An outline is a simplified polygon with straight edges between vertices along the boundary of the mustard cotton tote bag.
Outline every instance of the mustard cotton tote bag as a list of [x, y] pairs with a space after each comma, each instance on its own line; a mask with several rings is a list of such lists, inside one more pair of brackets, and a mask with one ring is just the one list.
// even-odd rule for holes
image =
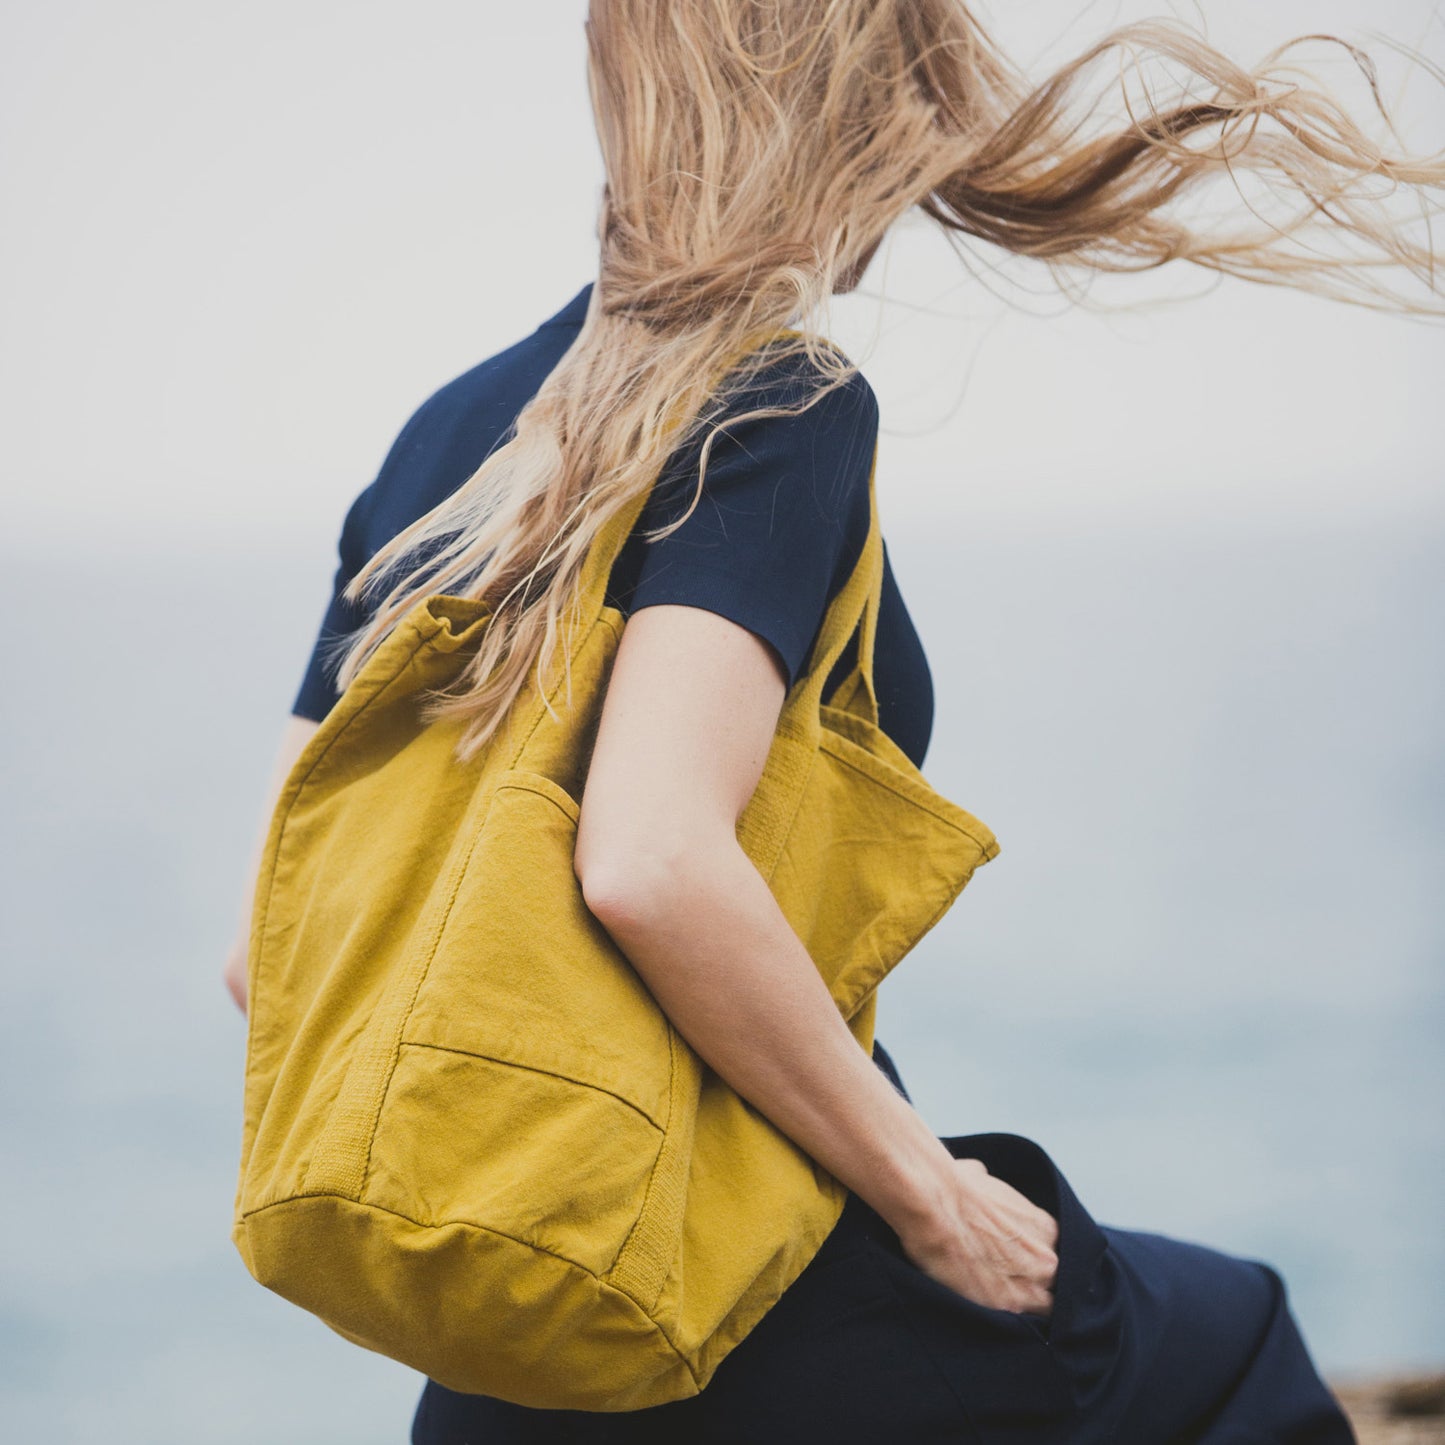
[[[456, 677], [488, 622], [484, 603], [436, 593], [412, 608], [358, 673], [295, 762], [273, 812], [259, 876], [249, 942], [249, 1022], [240, 1174], [232, 1237], [252, 1275], [350, 1340], [403, 1362], [449, 1387], [534, 1407], [623, 1412], [695, 1395], [811, 1259], [841, 1214], [846, 1189], [728, 1086], [688, 1047], [584, 901], [572, 866], [579, 799], [624, 614], [602, 602], [610, 570], [646, 499], [639, 496], [601, 530], [582, 569], [568, 705], [560, 655], [542, 697], [528, 689], [487, 748], [465, 765], [452, 756], [461, 725], [418, 721], [420, 693]], [[939, 795], [879, 725], [871, 667], [884, 564], [872, 473], [869, 534], [856, 568], [828, 608], [806, 672], [788, 692], [761, 780], [738, 824], [738, 836], [827, 982], [860, 1047], [872, 1049], [877, 984], [937, 921], [998, 844], [985, 824]], [[856, 630], [859, 665], [825, 703], [823, 683]]]

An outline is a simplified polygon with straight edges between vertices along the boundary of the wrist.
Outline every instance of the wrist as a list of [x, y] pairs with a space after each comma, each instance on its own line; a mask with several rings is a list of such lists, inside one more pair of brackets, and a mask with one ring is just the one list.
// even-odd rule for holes
[[890, 1169], [886, 1171], [868, 1202], [901, 1239], [923, 1240], [951, 1233], [958, 1206], [958, 1177], [955, 1159], [908, 1102], [895, 1094], [908, 1117], [908, 1125], [898, 1130]]

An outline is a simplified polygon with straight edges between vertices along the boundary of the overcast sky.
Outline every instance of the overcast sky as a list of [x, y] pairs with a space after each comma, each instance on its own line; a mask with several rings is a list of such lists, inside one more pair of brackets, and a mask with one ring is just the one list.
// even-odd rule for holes
[[[593, 222], [601, 175], [584, 82], [583, 0], [394, 4], [264, 0], [237, 6], [142, 0], [123, 6], [80, 0], [10, 5], [0, 21], [0, 192], [7, 198], [0, 247], [0, 455], [10, 542], [44, 549], [62, 533], [81, 546], [331, 546], [347, 502], [369, 480], [408, 413], [437, 385], [533, 328], [596, 273]], [[1164, 289], [1206, 293], [1185, 303], [1131, 314], [1072, 313], [1042, 290], [1023, 311], [992, 300], [962, 269], [932, 230], [904, 225], [837, 316], [836, 334], [864, 366], [882, 401], [885, 441], [879, 483], [885, 527], [925, 526], [943, 509], [981, 524], [1040, 526], [1087, 508], [1137, 522], [1164, 515], [1361, 517], [1439, 515], [1438, 413], [1445, 329], [1294, 295], [1177, 272]], [[1329, 29], [1360, 41], [1371, 26], [1442, 59], [1445, 40], [1434, 0], [1216, 0], [1172, 12], [1206, 19], [1211, 37], [1245, 62], [1291, 34]], [[1114, 20], [1163, 11], [1159, 5], [1013, 0], [985, 7], [1008, 46], [1037, 73], [1091, 42]], [[1445, 144], [1441, 89], [1417, 73], [1400, 110], [1416, 149]], [[1387, 50], [1376, 47], [1392, 95], [1404, 72]], [[1142, 279], [1107, 295], [1142, 300], [1160, 287]], [[1324, 73], [1346, 83], [1344, 61], [1315, 46]]]

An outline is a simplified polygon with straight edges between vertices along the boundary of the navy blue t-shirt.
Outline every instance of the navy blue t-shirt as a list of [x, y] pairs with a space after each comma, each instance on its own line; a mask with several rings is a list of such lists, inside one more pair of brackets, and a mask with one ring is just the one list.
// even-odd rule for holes
[[[685, 510], [695, 490], [702, 436], [675, 453], [663, 470], [610, 575], [607, 601], [628, 615], [645, 606], [672, 603], [703, 607], [748, 628], [775, 649], [790, 687], [805, 668], [829, 600], [840, 589], [860, 555], [869, 520], [868, 483], [878, 425], [877, 404], [861, 374], [796, 417], [770, 417], [730, 424], [713, 442], [701, 499], [677, 531], [649, 545], [641, 534], [671, 521]], [[343, 525], [332, 595], [291, 712], [320, 721], [337, 699], [327, 645], [363, 622], [365, 610], [340, 596], [343, 587], [382, 545], [457, 489], [504, 439], [518, 413], [575, 340], [590, 301], [591, 283], [525, 339], [479, 364], [432, 395], [405, 424], [375, 480], [354, 500]], [[884, 545], [885, 570], [875, 646], [875, 677], [882, 729], [921, 767], [934, 717], [932, 682], [923, 649], [898, 589]], [[739, 413], [761, 404], [797, 402], [809, 388], [795, 358], [766, 369], [732, 407]], [[857, 654], [853, 638], [827, 680], [824, 697], [850, 672]]]

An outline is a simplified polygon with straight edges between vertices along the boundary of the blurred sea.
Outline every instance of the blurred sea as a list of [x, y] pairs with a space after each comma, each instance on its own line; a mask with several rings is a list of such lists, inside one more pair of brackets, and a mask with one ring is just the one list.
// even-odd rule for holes
[[[878, 1029], [936, 1133], [1015, 1130], [1045, 1145], [1099, 1220], [1195, 1239], [1277, 1265], [1320, 1366], [1334, 1374], [1445, 1361], [1445, 525], [1060, 522], [892, 532], [889, 553], [931, 659], [939, 699], [927, 776], [996, 830], [1003, 849], [883, 988]], [[392, 1445], [405, 1440], [420, 1377], [355, 1347], [252, 1282], [227, 1238], [239, 1136], [243, 1027], [220, 983], [274, 748], [320, 614], [334, 561], [280, 543], [263, 553], [221, 540], [208, 555], [5, 555], [0, 572], [12, 667], [1, 710], [4, 1008], [0, 1013], [0, 1430], [8, 1440], [163, 1445], [270, 1440]]]

